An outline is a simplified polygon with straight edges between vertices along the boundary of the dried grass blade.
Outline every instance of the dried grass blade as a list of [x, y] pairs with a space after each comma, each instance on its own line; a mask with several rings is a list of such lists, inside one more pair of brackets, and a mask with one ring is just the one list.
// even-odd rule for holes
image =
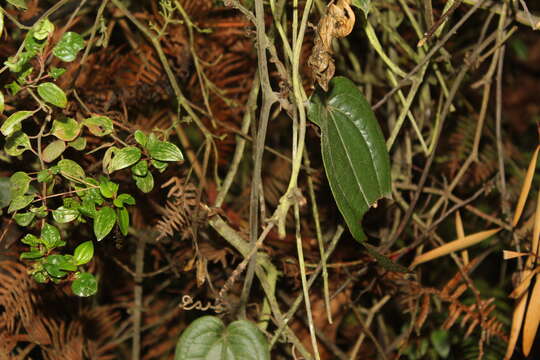
[[501, 228], [497, 228], [476, 233], [465, 237], [461, 239], [458, 239], [448, 243], [428, 252], [416, 257], [410, 267], [411, 269], [420, 264], [437, 258], [451, 253], [456, 251], [461, 250], [476, 244], [490, 237], [495, 234], [501, 230]]
[[529, 256], [530, 254], [526, 252], [519, 252], [507, 250], [503, 250], [503, 259], [506, 260], [513, 259], [518, 257]]
[[519, 335], [522, 324], [528, 297], [528, 293], [525, 293], [517, 302], [513, 314], [510, 336], [507, 345], [507, 350], [505, 355], [504, 360], [510, 360], [514, 351]]
[[534, 276], [540, 272], [540, 268], [536, 268], [534, 271], [528, 270], [524, 270], [521, 279], [522, 279], [518, 286], [517, 286], [509, 296], [511, 298], [519, 298], [527, 291]]
[[535, 151], [531, 159], [526, 175], [516, 207], [514, 217], [512, 222], [512, 226], [515, 227], [519, 221], [525, 206], [526, 200], [528, 196], [534, 175], [539, 151], [540, 150], [540, 146], [538, 146]]
[[531, 295], [531, 299], [528, 306], [523, 331], [523, 338], [522, 342], [523, 348], [523, 352], [526, 357], [529, 355], [531, 349], [534, 342], [540, 321], [540, 311], [537, 310], [540, 308], [540, 282], [537, 275], [535, 284]]
[[[456, 211], [455, 220], [456, 233], [459, 240], [465, 237], [465, 235], [461, 216], [459, 211]], [[467, 250], [463, 250], [461, 253], [464, 265], [467, 265], [469, 262], [469, 255]]]

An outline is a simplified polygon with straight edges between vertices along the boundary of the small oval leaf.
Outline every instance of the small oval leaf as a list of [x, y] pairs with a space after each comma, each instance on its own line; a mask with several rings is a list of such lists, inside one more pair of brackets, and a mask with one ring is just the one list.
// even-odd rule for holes
[[78, 52], [84, 48], [84, 41], [81, 35], [77, 33], [73, 32], [66, 32], [62, 37], [53, 50], [53, 54], [57, 57], [63, 61], [68, 62], [74, 61], [78, 53]]
[[10, 187], [11, 197], [15, 197], [23, 195], [28, 191], [31, 180], [30, 176], [26, 172], [19, 171], [15, 173], [10, 177]]
[[98, 286], [96, 278], [90, 273], [80, 273], [77, 277], [72, 283], [71, 287], [74, 294], [81, 297], [86, 297], [94, 295], [98, 291]]
[[114, 156], [111, 161], [108, 169], [109, 173], [126, 168], [136, 163], [141, 157], [141, 150], [138, 148], [133, 146], [129, 146], [121, 149], [115, 152]]
[[135, 181], [136, 185], [142, 192], [147, 193], [148, 193], [153, 189], [154, 185], [154, 179], [152, 174], [149, 170], [146, 175], [147, 176], [140, 177], [142, 176], [135, 176], [134, 174], [133, 178]]
[[53, 218], [56, 222], [61, 223], [68, 223], [74, 220], [79, 216], [79, 212], [77, 211], [78, 210], [65, 208], [64, 206], [61, 206], [56, 209], [52, 211]]
[[92, 134], [100, 137], [112, 133], [114, 127], [111, 119], [105, 116], [95, 116], [90, 118], [85, 119], [82, 121], [83, 125], [87, 127]]
[[128, 234], [130, 223], [129, 214], [126, 208], [122, 207], [123, 208], [117, 209], [118, 223], [122, 235], [127, 236]]
[[59, 168], [61, 174], [69, 180], [76, 180], [85, 178], [85, 173], [81, 166], [72, 160], [66, 159], [62, 159], [57, 164]]
[[88, 263], [92, 258], [94, 254], [94, 246], [92, 241], [86, 241], [77, 246], [74, 252], [73, 259], [76, 265], [82, 265]]
[[161, 161], [184, 161], [183, 155], [179, 148], [174, 144], [170, 142], [162, 141], [156, 141], [152, 143], [148, 142], [147, 147], [149, 153], [152, 158], [153, 159]]
[[65, 150], [66, 148], [66, 144], [64, 141], [60, 140], [56, 140], [52, 142], [43, 150], [42, 155], [43, 161], [47, 163], [51, 162], [58, 158]]
[[21, 155], [25, 151], [31, 149], [31, 145], [29, 137], [25, 133], [21, 131], [16, 131], [11, 135], [6, 138], [5, 143], [4, 149], [7, 154], [11, 156], [17, 156]]
[[17, 111], [5, 120], [0, 128], [0, 132], [5, 136], [8, 136], [21, 129], [21, 122], [26, 119], [30, 117], [35, 111]]
[[115, 211], [111, 208], [108, 207], [104, 207], [98, 211], [95, 217], [93, 229], [97, 240], [100, 241], [108, 235], [113, 228], [116, 222], [116, 215]]
[[67, 104], [67, 98], [63, 90], [55, 84], [50, 82], [45, 82], [47, 83], [42, 83], [37, 86], [37, 91], [41, 98], [46, 102], [59, 107], [65, 108]]
[[61, 238], [59, 230], [55, 226], [45, 223], [41, 231], [41, 238], [42, 242], [48, 250], [54, 249], [56, 247], [64, 246], [65, 242]]
[[212, 316], [203, 316], [192, 323], [182, 334], [177, 344], [175, 354], [175, 360], [192, 360], [201, 359], [224, 360], [232, 359], [253, 360], [270, 360], [270, 354], [268, 345], [265, 337], [255, 325], [248, 321], [242, 320], [233, 322], [226, 329], [223, 323], [219, 318]]
[[52, 126], [51, 133], [58, 138], [65, 141], [71, 141], [75, 140], [80, 133], [81, 129], [81, 125], [75, 119], [71, 118], [64, 118], [59, 120], [54, 120]]

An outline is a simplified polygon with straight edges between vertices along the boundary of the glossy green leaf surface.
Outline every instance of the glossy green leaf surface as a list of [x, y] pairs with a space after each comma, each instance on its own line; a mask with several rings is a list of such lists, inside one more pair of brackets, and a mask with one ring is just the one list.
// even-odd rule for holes
[[146, 146], [151, 157], [156, 160], [163, 161], [184, 161], [183, 155], [179, 148], [174, 144], [170, 142], [157, 140], [152, 134], [148, 139]]
[[18, 225], [21, 226], [28, 226], [32, 221], [35, 217], [35, 214], [31, 212], [28, 212], [24, 213], [19, 213], [15, 215], [14, 216], [13, 218]]
[[41, 231], [41, 238], [42, 242], [48, 250], [54, 249], [55, 247], [64, 246], [65, 242], [61, 238], [58, 228], [47, 223], [45, 223]]
[[122, 234], [122, 235], [127, 236], [128, 234], [130, 224], [129, 215], [129, 214], [126, 208], [122, 207], [122, 208], [117, 209], [117, 217], [118, 225]]
[[111, 208], [107, 207], [104, 207], [98, 211], [95, 216], [93, 229], [97, 240], [100, 241], [108, 235], [113, 228], [116, 222], [116, 215], [115, 211]]
[[236, 321], [226, 327], [219, 318], [212, 316], [203, 316], [192, 323], [182, 334], [177, 344], [175, 354], [175, 360], [270, 360], [270, 354], [268, 345], [265, 337], [261, 332], [253, 323], [244, 320]]
[[66, 95], [62, 89], [55, 84], [51, 82], [44, 83], [38, 84], [37, 91], [40, 97], [46, 102], [59, 107], [65, 108], [67, 104], [67, 99]]
[[[5, 105], [5, 101], [4, 96], [2, 92], [0, 92], [0, 114], [4, 111]], [[0, 34], [1, 36], [1, 32], [0, 30]]]
[[92, 258], [94, 254], [94, 246], [92, 241], [86, 241], [77, 246], [74, 252], [73, 259], [76, 265], [82, 265], [88, 263]]
[[319, 93], [312, 97], [308, 117], [321, 127], [321, 145], [324, 164], [329, 183], [337, 204], [353, 236], [360, 242], [366, 239], [361, 226], [361, 221], [364, 213], [382, 197], [390, 197], [391, 193], [390, 162], [382, 132], [370, 106], [356, 86], [348, 79], [341, 77], [336, 77], [330, 82], [331, 88], [327, 94]]
[[[327, 178], [337, 205], [346, 222], [351, 233], [356, 240], [363, 243], [366, 239], [361, 222], [364, 214], [380, 199], [391, 195], [390, 161], [382, 132], [369, 104], [353, 82], [343, 77], [336, 77], [330, 83], [330, 89], [328, 93], [318, 92], [311, 97], [308, 115], [309, 119], [321, 128], [321, 143], [322, 155]], [[378, 262], [382, 266], [391, 271], [407, 272], [407, 270], [376, 251], [373, 247], [365, 242], [364, 247]]]
[[66, 32], [62, 37], [53, 50], [53, 54], [57, 57], [63, 61], [68, 62], [74, 61], [78, 53], [78, 52], [84, 48], [84, 41], [82, 37], [78, 33], [72, 32]]
[[98, 285], [96, 278], [90, 273], [80, 273], [77, 277], [72, 283], [71, 287], [74, 294], [81, 297], [86, 297], [94, 295], [97, 291]]
[[56, 222], [61, 223], [68, 223], [74, 220], [79, 216], [79, 212], [78, 211], [74, 209], [70, 209], [63, 206], [61, 206], [56, 209], [52, 211], [53, 218]]
[[18, 111], [13, 114], [6, 119], [2, 124], [0, 131], [4, 136], [8, 136], [21, 129], [21, 122], [26, 119], [30, 117], [34, 112], [25, 110], [23, 111]]
[[126, 168], [138, 162], [141, 157], [141, 150], [134, 146], [128, 146], [116, 151], [109, 165], [109, 173]]

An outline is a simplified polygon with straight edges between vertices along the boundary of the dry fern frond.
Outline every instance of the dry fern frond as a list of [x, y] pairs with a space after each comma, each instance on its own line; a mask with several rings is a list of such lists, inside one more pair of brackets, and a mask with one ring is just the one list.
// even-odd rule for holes
[[157, 241], [169, 236], [171, 236], [176, 232], [181, 233], [182, 238], [186, 238], [190, 236], [190, 228], [193, 223], [198, 220], [199, 204], [197, 190], [193, 184], [184, 184], [184, 181], [176, 177], [172, 177], [167, 183], [163, 184], [162, 188], [170, 186], [167, 196], [168, 199], [162, 215], [155, 227], [159, 234]]
[[16, 261], [1, 261], [0, 282], [0, 328], [4, 328], [10, 333], [14, 332], [18, 321], [21, 320], [27, 324], [33, 316], [33, 308], [31, 296], [31, 290], [34, 284], [28, 276], [26, 266]]

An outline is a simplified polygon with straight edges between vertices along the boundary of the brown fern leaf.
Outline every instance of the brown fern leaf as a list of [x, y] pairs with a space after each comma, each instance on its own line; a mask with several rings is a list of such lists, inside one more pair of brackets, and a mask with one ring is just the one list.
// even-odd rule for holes
[[170, 186], [167, 196], [168, 199], [161, 218], [155, 226], [155, 228], [159, 233], [158, 240], [171, 236], [176, 232], [181, 233], [182, 238], [187, 238], [190, 234], [190, 228], [193, 223], [203, 219], [197, 219], [199, 206], [197, 191], [196, 187], [192, 184], [184, 184], [184, 181], [176, 177], [172, 177], [167, 183], [163, 184], [162, 188]]
[[31, 295], [31, 290], [34, 285], [27, 273], [27, 269], [23, 264], [13, 261], [6, 260], [1, 262], [0, 283], [0, 328], [4, 328], [10, 333], [14, 333], [18, 320], [22, 320], [27, 324], [33, 316], [33, 309]]

